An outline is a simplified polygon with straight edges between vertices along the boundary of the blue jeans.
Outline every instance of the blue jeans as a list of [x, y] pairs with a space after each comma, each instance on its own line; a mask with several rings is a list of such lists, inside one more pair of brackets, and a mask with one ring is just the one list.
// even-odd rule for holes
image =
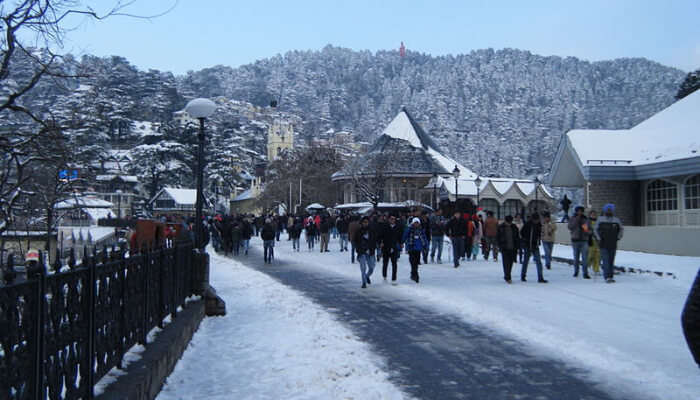
[[264, 240], [263, 245], [264, 243], [264, 257], [265, 261], [272, 260], [273, 256], [274, 248], [274, 240]]
[[588, 266], [587, 262], [588, 254], [588, 245], [587, 241], [572, 241], [571, 245], [573, 249], [574, 267], [574, 274], [577, 275], [579, 271], [579, 257], [582, 257], [581, 263], [583, 271], [584, 276], [588, 276]]
[[362, 276], [362, 282], [364, 286], [367, 282], [367, 278], [371, 276], [374, 270], [376, 262], [376, 259], [374, 255], [366, 254], [359, 254], [358, 257], [358, 261], [360, 264], [360, 268]]
[[340, 251], [347, 250], [348, 238], [348, 234], [346, 233], [340, 233]]
[[539, 247], [534, 249], [524, 248], [524, 256], [521, 271], [521, 278], [525, 279], [527, 275], [527, 269], [530, 257], [532, 255], [536, 265], [537, 270], [538, 280], [543, 280], [543, 269], [540, 254]]
[[453, 237], [451, 238], [453, 249], [453, 254], [454, 266], [457, 267], [459, 266], [459, 261], [464, 253], [464, 237]]
[[241, 245], [243, 248], [244, 252], [246, 255], [248, 254], [250, 239], [242, 239], [241, 241]]
[[545, 264], [547, 268], [551, 267], [551, 263], [553, 247], [554, 242], [547, 242], [543, 241], [542, 243], [544, 250], [544, 254]]
[[615, 249], [600, 248], [602, 265], [604, 277], [606, 279], [612, 279], [614, 276], [614, 262], [616, 251]]
[[430, 255], [431, 259], [433, 259], [437, 249], [437, 259], [441, 261], [441, 258], [443, 247], [444, 236], [437, 236], [433, 235], [431, 241], [431, 247], [432, 247]]
[[292, 239], [293, 249], [296, 250], [300, 250], [300, 238], [298, 237]]

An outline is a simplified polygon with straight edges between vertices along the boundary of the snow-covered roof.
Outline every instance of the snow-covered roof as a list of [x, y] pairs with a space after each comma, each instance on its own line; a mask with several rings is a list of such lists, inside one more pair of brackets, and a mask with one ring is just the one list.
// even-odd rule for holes
[[95, 221], [105, 218], [115, 218], [116, 216], [111, 209], [103, 208], [82, 208], [82, 211], [89, 215], [92, 220]]
[[700, 156], [700, 91], [696, 91], [630, 129], [624, 130], [573, 130], [566, 134], [583, 165], [633, 166]]
[[177, 204], [184, 205], [194, 205], [196, 202], [196, 189], [184, 189], [178, 188], [164, 187], [162, 190], [166, 192]]
[[110, 208], [114, 207], [114, 204], [110, 202], [96, 197], [90, 196], [75, 196], [62, 201], [56, 204], [55, 209], [64, 209], [87, 208]]
[[253, 198], [253, 194], [252, 189], [248, 189], [237, 196], [231, 201], [239, 201], [248, 200], [252, 198]]
[[410, 143], [413, 147], [422, 149], [448, 173], [452, 171], [456, 165], [460, 170], [462, 175], [470, 179], [475, 179], [476, 175], [474, 172], [452, 159], [444, 155], [439, 148], [430, 137], [414, 119], [410, 115], [404, 107], [384, 130], [381, 135], [386, 135], [392, 138], [404, 140]]
[[625, 130], [573, 130], [568, 132], [558, 150], [552, 166], [551, 181], [553, 186], [581, 186], [587, 180], [637, 180], [696, 173], [700, 172], [700, 91], [696, 91], [633, 127]]
[[103, 175], [97, 175], [96, 178], [97, 181], [110, 181], [116, 178], [118, 178], [125, 182], [127, 182], [138, 183], [138, 179], [137, 176], [131, 175], [110, 174], [107, 174]]
[[306, 207], [307, 211], [309, 209], [325, 209], [326, 207], [318, 203], [312, 203]]

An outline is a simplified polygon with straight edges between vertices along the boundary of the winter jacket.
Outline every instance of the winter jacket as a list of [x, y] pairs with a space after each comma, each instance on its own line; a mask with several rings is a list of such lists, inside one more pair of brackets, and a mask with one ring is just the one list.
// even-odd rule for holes
[[384, 224], [383, 228], [379, 236], [378, 241], [382, 246], [383, 252], [390, 254], [391, 251], [399, 249], [401, 242], [402, 244], [403, 238], [404, 229], [401, 225], [395, 224], [392, 228], [392, 226], [388, 224]]
[[691, 353], [696, 363], [700, 366], [700, 268], [686, 301], [681, 317], [682, 326], [687, 343]]
[[463, 219], [459, 219], [452, 217], [448, 222], [446, 228], [446, 233], [451, 237], [463, 237], [467, 236], [468, 230], [467, 222]]
[[348, 236], [352, 242], [354, 239], [355, 235], [361, 226], [360, 222], [358, 221], [353, 221], [348, 223]]
[[[517, 226], [514, 224], [507, 225], [505, 222], [499, 225], [497, 232], [497, 239], [499, 248], [503, 250], [514, 250], [518, 249], [520, 245], [519, 238], [519, 232]], [[511, 231], [513, 242], [513, 248], [509, 248], [506, 235], [509, 228]]]
[[571, 241], [588, 241], [589, 235], [593, 233], [592, 231], [592, 227], [590, 223], [585, 216], [579, 217], [575, 216], [570, 218], [568, 225], [568, 228], [571, 233]]
[[539, 247], [542, 229], [541, 223], [535, 223], [532, 221], [527, 221], [523, 226], [520, 232], [520, 238], [522, 239], [521, 246], [528, 249], [533, 250]]
[[250, 223], [246, 221], [243, 221], [241, 225], [241, 239], [244, 240], [250, 240], [253, 234], [253, 229]]
[[339, 233], [342, 234], [348, 233], [348, 222], [347, 220], [343, 218], [339, 218], [336, 222], [336, 229], [337, 227]]
[[490, 216], [489, 215], [484, 222], [484, 232], [485, 236], [490, 237], [496, 237], [498, 232], [498, 220], [496, 217]]
[[364, 227], [360, 226], [352, 239], [356, 251], [358, 256], [365, 254], [369, 255], [374, 256], [376, 251], [377, 239], [373, 230], [368, 227]]
[[428, 247], [428, 242], [424, 231], [422, 228], [410, 227], [404, 231], [402, 240], [405, 244], [408, 251], [421, 251]]
[[261, 239], [264, 240], [274, 240], [276, 236], [276, 228], [274, 224], [272, 223], [267, 223], [262, 227], [261, 234]]
[[549, 223], [543, 223], [542, 226], [542, 233], [541, 240], [544, 242], [554, 242], [555, 240], [557, 227], [556, 223], [550, 221]]
[[445, 232], [445, 221], [444, 217], [440, 216], [433, 216], [430, 220], [431, 235], [435, 237], [440, 237], [444, 236]]
[[320, 228], [319, 229], [321, 234], [328, 234], [331, 228], [331, 224], [329, 220], [325, 220], [320, 224]]
[[599, 248], [612, 249], [617, 249], [617, 243], [623, 236], [623, 226], [618, 217], [609, 217], [604, 215], [599, 217], [595, 226], [594, 232], [595, 236], [599, 243]]

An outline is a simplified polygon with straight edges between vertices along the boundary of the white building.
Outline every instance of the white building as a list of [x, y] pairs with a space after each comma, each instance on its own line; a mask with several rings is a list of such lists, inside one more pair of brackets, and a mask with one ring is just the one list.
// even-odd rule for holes
[[561, 143], [552, 166], [550, 177], [552, 186], [584, 188], [585, 206], [600, 211], [603, 205], [611, 202], [616, 204], [618, 217], [627, 225], [654, 225], [700, 227], [700, 91], [696, 91], [630, 129], [620, 130], [572, 130], [567, 133]]

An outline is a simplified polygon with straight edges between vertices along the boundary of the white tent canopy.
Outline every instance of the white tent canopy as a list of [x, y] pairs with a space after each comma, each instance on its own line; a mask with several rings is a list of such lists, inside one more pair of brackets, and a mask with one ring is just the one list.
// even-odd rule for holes
[[306, 210], [322, 210], [326, 209], [326, 207], [318, 203], [312, 203], [306, 207]]

